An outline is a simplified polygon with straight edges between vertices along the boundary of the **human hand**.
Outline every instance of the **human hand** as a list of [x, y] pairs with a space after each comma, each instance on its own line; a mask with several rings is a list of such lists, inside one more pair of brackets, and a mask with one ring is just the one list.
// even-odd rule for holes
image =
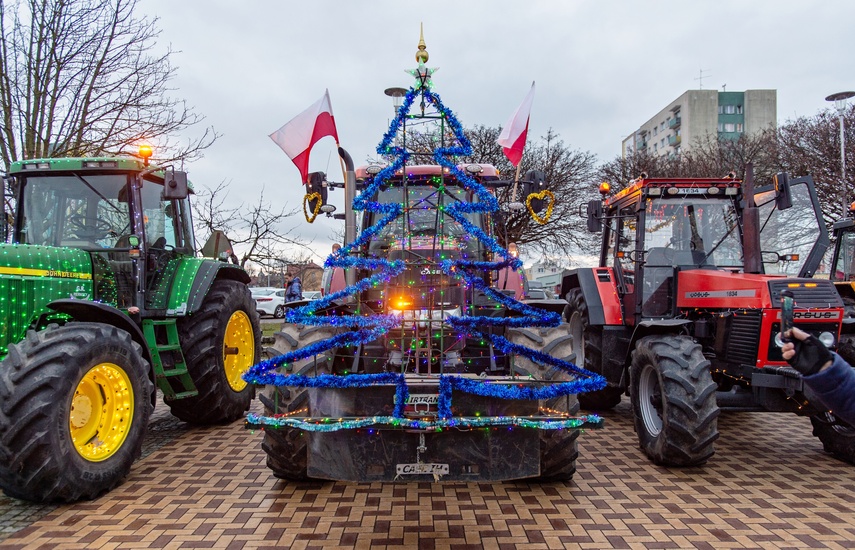
[[794, 327], [786, 336], [791, 340], [785, 343], [782, 349], [783, 358], [795, 369], [803, 375], [811, 375], [830, 365], [833, 359], [831, 352], [814, 336]]

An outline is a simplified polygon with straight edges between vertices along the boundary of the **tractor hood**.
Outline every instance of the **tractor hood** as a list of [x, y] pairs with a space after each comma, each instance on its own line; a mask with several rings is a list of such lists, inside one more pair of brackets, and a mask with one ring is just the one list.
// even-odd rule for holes
[[92, 278], [92, 264], [90, 254], [85, 251], [71, 248], [8, 244], [0, 244], [0, 278], [12, 277], [18, 279], [34, 279], [45, 278], [85, 280], [89, 282]]
[[741, 309], [766, 309], [780, 306], [780, 292], [784, 289], [792, 289], [797, 308], [828, 308], [843, 307], [842, 302], [832, 282], [827, 280], [792, 278], [759, 274], [735, 274], [726, 270], [693, 269], [679, 272], [677, 276], [679, 293], [676, 306], [680, 309], [694, 308]]

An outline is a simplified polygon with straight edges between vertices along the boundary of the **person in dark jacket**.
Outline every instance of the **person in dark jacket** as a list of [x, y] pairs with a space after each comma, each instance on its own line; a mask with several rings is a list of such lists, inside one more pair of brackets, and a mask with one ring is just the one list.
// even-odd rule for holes
[[286, 293], [286, 302], [291, 302], [295, 301], [302, 300], [302, 291], [301, 282], [299, 277], [294, 277], [289, 284]]
[[805, 385], [810, 388], [823, 405], [829, 409], [836, 417], [855, 427], [855, 369], [837, 354], [829, 351], [816, 337], [794, 327], [790, 332], [790, 341], [785, 343], [782, 349], [783, 357], [791, 366], [802, 374]]

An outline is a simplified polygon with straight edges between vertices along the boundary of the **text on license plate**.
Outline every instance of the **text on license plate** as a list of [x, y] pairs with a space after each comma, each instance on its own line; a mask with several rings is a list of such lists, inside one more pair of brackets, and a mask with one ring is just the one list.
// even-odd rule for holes
[[434, 474], [438, 474], [445, 475], [449, 473], [449, 464], [434, 464], [414, 463], [412, 464], [397, 464], [396, 469], [398, 475]]

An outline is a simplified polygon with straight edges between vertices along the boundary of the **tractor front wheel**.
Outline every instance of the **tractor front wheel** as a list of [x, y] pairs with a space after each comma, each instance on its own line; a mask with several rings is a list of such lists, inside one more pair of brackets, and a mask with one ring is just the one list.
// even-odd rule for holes
[[247, 369], [258, 361], [261, 348], [261, 330], [255, 305], [247, 286], [234, 280], [216, 280], [211, 286], [200, 309], [188, 316], [178, 320], [179, 337], [188, 371], [199, 393], [193, 397], [168, 401], [173, 415], [184, 421], [199, 424], [210, 424], [235, 421], [249, 408], [255, 389], [240, 377]]
[[[292, 481], [301, 481], [309, 479], [307, 474], [308, 460], [308, 434], [296, 427], [265, 428], [261, 449], [267, 454], [267, 465], [277, 478]], [[265, 416], [284, 415], [297, 418], [309, 416], [307, 388], [266, 385], [262, 388], [259, 399], [263, 403]], [[338, 329], [327, 327], [316, 327], [299, 324], [284, 323], [281, 330], [274, 335], [274, 345], [266, 351], [272, 357], [302, 348], [310, 344], [332, 337], [338, 333]], [[309, 376], [316, 376], [322, 374], [332, 374], [331, 352], [325, 352], [316, 356], [301, 359], [278, 368], [280, 374], [299, 374]]]
[[53, 325], [40, 332], [30, 331], [22, 342], [9, 346], [9, 352], [0, 366], [0, 486], [9, 496], [35, 502], [61, 501], [68, 502], [94, 498], [120, 484], [128, 474], [135, 459], [140, 456], [143, 439], [152, 410], [153, 385], [149, 377], [149, 366], [143, 358], [142, 349], [127, 332], [106, 324], [73, 322], [63, 326]]
[[[579, 429], [562, 429], [558, 430], [540, 430], [540, 475], [537, 479], [541, 481], [564, 481], [572, 478], [576, 470], [576, 461], [578, 457], [578, 444], [577, 439], [580, 433]], [[576, 358], [573, 354], [573, 341], [568, 323], [563, 323], [557, 327], [537, 329], [510, 329], [508, 338], [512, 343], [525, 346], [574, 364]], [[514, 359], [514, 369], [516, 374], [554, 383], [567, 382], [575, 378], [574, 374], [554, 366], [540, 364], [518, 354]], [[541, 402], [540, 407], [545, 410], [557, 412], [568, 415], [575, 415], [579, 410], [579, 404], [576, 394], [558, 396]]]
[[633, 352], [630, 372], [632, 405], [636, 430], [642, 450], [657, 464], [667, 466], [693, 466], [705, 463], [714, 453], [714, 441], [718, 438], [717, 421], [719, 411], [716, 401], [716, 385], [711, 378], [710, 363], [703, 355], [701, 346], [688, 337], [673, 335], [646, 336], [638, 341]]

